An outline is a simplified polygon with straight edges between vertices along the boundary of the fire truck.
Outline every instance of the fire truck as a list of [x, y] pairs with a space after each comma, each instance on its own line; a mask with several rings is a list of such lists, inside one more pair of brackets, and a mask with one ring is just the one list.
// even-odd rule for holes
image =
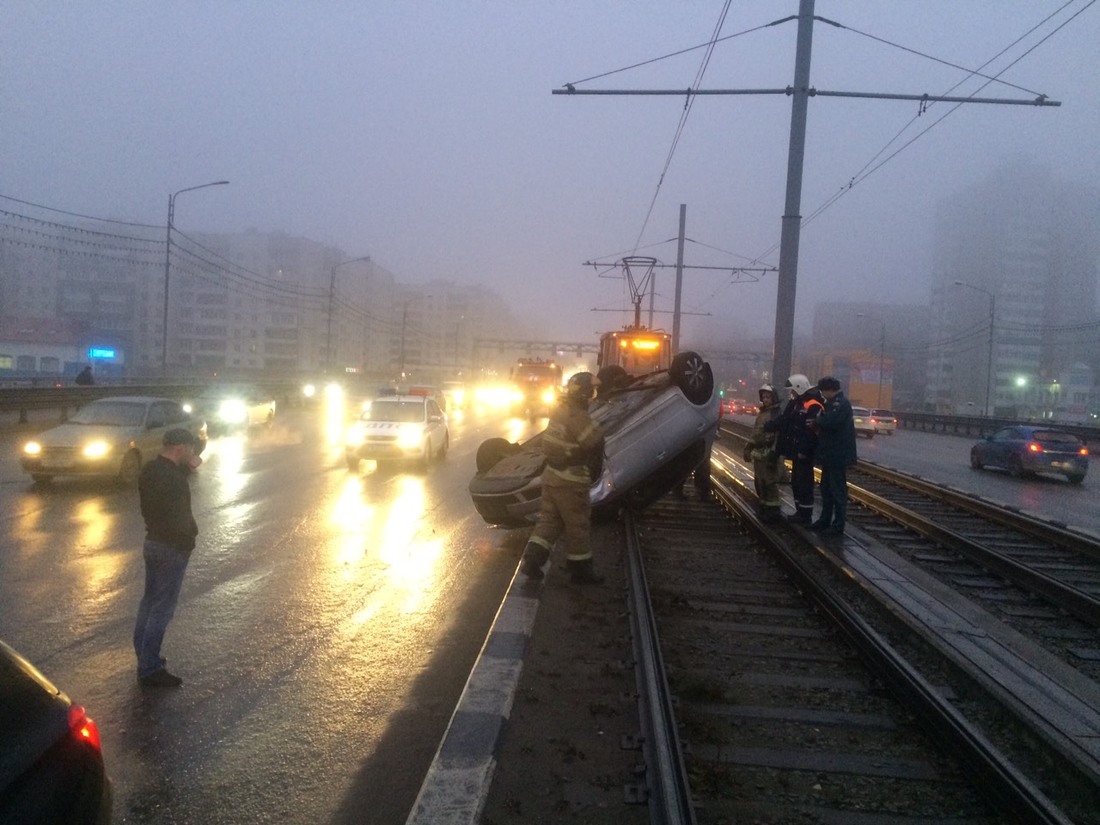
[[513, 386], [513, 395], [510, 414], [529, 418], [533, 422], [539, 417], [548, 416], [552, 407], [557, 403], [562, 386], [563, 371], [561, 366], [555, 362], [537, 358], [520, 358], [511, 370], [510, 379]]

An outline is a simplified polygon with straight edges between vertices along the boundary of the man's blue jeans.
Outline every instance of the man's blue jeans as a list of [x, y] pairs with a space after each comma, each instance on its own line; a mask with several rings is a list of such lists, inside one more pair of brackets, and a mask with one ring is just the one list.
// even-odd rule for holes
[[138, 677], [145, 677], [162, 668], [164, 664], [159, 651], [168, 625], [174, 615], [190, 553], [160, 542], [145, 540], [143, 547], [145, 566], [145, 591], [139, 606], [133, 637], [133, 642], [138, 662]]

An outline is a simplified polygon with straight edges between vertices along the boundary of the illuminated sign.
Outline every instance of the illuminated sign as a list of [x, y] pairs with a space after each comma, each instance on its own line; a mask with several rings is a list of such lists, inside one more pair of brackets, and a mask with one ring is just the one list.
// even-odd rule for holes
[[115, 349], [95, 347], [90, 347], [88, 350], [88, 358], [92, 359], [111, 360], [115, 359], [117, 354]]

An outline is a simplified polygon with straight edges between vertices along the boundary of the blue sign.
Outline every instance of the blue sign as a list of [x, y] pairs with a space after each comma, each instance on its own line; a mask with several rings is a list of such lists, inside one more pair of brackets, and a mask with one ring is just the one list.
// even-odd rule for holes
[[112, 360], [116, 358], [116, 350], [108, 348], [90, 347], [88, 350], [88, 359]]

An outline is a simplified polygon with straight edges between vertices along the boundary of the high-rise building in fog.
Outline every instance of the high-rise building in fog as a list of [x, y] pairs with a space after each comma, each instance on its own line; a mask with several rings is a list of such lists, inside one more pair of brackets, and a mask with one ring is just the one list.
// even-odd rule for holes
[[928, 375], [927, 408], [945, 413], [1000, 414], [1023, 417], [1082, 418], [1088, 407], [1098, 365], [1097, 283], [1100, 260], [1100, 189], [1054, 180], [1041, 166], [1018, 164], [1002, 168], [983, 181], [940, 203], [936, 219]]

